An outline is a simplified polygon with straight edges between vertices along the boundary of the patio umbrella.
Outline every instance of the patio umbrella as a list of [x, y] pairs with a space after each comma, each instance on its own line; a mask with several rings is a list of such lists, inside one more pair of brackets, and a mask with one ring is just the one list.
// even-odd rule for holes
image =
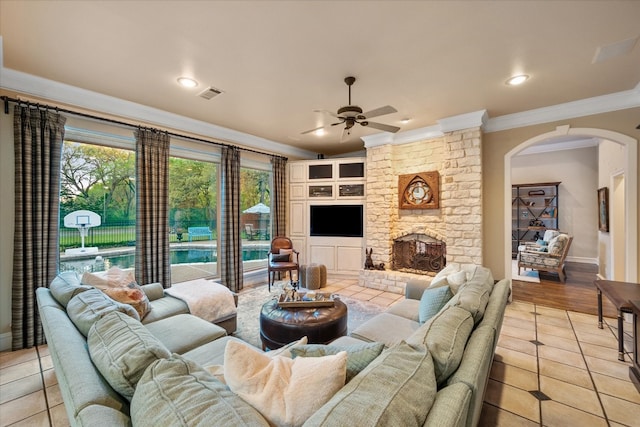
[[270, 213], [270, 209], [268, 206], [263, 203], [259, 203], [243, 211], [243, 213], [247, 213], [247, 214], [251, 213], [260, 214], [268, 214]]

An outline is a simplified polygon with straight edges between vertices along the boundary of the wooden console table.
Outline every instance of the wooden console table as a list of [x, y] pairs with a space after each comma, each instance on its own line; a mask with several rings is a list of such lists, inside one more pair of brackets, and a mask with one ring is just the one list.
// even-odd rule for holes
[[598, 305], [598, 328], [603, 329], [602, 300], [602, 293], [611, 301], [618, 311], [618, 360], [624, 361], [624, 343], [623, 320], [623, 313], [633, 313], [631, 301], [640, 299], [640, 284], [633, 283], [603, 280], [595, 280], [594, 283], [597, 289]]

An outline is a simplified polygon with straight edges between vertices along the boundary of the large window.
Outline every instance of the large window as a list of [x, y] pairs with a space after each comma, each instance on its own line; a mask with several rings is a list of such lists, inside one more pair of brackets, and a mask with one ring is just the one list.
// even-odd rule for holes
[[[112, 266], [118, 266], [125, 269], [133, 268], [135, 252], [135, 153], [130, 150], [69, 141], [64, 141], [61, 166], [60, 215], [60, 271], [75, 270], [81, 273], [85, 271], [103, 271]], [[67, 215], [74, 220], [65, 222]], [[100, 225], [92, 218], [99, 218]]]
[[271, 172], [247, 167], [242, 167], [241, 172], [241, 192], [240, 196], [242, 236], [243, 270], [247, 271], [265, 267], [270, 244], [271, 216], [270, 208], [271, 202], [270, 193]]
[[170, 157], [169, 164], [169, 210], [171, 262], [172, 283], [176, 283], [203, 277], [217, 276], [217, 213], [218, 167], [215, 163], [175, 157]]

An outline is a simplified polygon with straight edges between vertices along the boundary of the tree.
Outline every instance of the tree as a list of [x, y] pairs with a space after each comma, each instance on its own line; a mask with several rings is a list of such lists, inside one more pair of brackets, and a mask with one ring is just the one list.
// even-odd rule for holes
[[203, 224], [212, 225], [216, 219], [217, 199], [217, 165], [213, 163], [172, 157], [169, 161], [169, 196], [170, 218], [173, 222], [173, 226], [177, 229], [192, 225]]

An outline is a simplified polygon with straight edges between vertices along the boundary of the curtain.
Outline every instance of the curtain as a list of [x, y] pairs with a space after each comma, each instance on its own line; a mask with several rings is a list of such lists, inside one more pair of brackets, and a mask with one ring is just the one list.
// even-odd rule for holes
[[272, 193], [272, 213], [271, 217], [272, 221], [272, 236], [284, 236], [286, 233], [286, 168], [287, 160], [281, 157], [273, 156], [271, 159], [273, 180]]
[[59, 225], [59, 199], [61, 154], [64, 135], [64, 125], [66, 118], [54, 112], [28, 106], [15, 105], [14, 114], [15, 180], [15, 214], [12, 301], [12, 346], [13, 350], [31, 347], [45, 343], [35, 300], [35, 290], [39, 287], [47, 287], [56, 276], [59, 251], [58, 233]]
[[136, 141], [136, 238], [135, 265], [135, 275], [138, 283], [143, 284], [158, 282], [165, 288], [171, 287], [169, 237], [168, 204], [168, 170], [170, 138], [166, 132], [150, 129], [137, 129], [134, 133]]
[[221, 248], [218, 250], [221, 282], [233, 292], [239, 292], [243, 287], [243, 272], [240, 221], [240, 154], [238, 148], [226, 146], [222, 148], [221, 169], [221, 223], [219, 227]]

